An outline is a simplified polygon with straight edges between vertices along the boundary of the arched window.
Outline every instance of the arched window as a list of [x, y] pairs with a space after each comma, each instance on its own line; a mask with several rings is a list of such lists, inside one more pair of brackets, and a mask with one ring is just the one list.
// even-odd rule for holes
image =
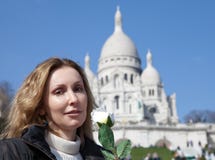
[[103, 83], [103, 78], [101, 78], [101, 86], [103, 86], [104, 82]]
[[151, 93], [152, 91], [152, 96], [154, 96], [154, 89], [152, 89], [152, 90]]
[[119, 108], [119, 96], [115, 96], [114, 99], [115, 108], [118, 110]]
[[107, 74], [105, 78], [106, 80], [106, 82], [107, 84], [109, 80]]
[[133, 74], [131, 74], [130, 81], [131, 84], [133, 84]]
[[156, 91], [159, 93], [157, 93], [160, 98], [161, 96], [161, 89], [160, 88]]
[[128, 81], [127, 80], [127, 73], [125, 73], [124, 76], [124, 80]]
[[119, 87], [120, 83], [119, 75], [117, 73], [114, 77], [114, 87], [117, 88]]
[[149, 89], [149, 96], [154, 96], [154, 89]]

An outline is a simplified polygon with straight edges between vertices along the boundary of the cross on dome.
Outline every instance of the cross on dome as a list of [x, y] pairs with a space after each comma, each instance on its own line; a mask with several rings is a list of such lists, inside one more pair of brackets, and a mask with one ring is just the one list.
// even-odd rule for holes
[[117, 10], [115, 16], [115, 32], [120, 31], [122, 31], [122, 18], [120, 10], [120, 8], [121, 7], [117, 6]]

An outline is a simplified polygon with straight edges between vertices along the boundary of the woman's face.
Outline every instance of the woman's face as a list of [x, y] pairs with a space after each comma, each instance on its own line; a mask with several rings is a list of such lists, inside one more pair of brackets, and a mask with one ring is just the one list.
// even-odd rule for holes
[[73, 68], [66, 66], [63, 67], [56, 70], [51, 74], [47, 84], [47, 88], [45, 98], [45, 109], [50, 128], [60, 136], [63, 138], [71, 140], [75, 138], [76, 133], [76, 129], [81, 126], [84, 122], [86, 118], [87, 112], [87, 96], [86, 92], [82, 78], [78, 72]]

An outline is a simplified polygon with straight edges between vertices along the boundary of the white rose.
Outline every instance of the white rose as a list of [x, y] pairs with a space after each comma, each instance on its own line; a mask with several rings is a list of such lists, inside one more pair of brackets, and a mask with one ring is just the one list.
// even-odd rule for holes
[[98, 124], [106, 124], [110, 127], [112, 127], [114, 123], [114, 118], [113, 114], [107, 113], [109, 112], [101, 111], [93, 111], [91, 115], [92, 116], [92, 120]]

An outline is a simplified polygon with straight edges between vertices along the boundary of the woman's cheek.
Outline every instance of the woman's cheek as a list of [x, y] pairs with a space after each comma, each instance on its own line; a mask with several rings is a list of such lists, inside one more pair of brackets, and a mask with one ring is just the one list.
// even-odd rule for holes
[[61, 97], [52, 97], [50, 100], [50, 104], [49, 102], [50, 106], [57, 108], [65, 106], [66, 103], [65, 98]]

